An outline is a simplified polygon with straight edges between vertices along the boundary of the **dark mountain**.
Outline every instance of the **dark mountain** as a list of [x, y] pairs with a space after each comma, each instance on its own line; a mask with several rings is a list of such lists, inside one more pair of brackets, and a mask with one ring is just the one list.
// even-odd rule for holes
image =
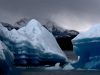
[[16, 29], [20, 29], [16, 26], [14, 26], [12, 25], [7, 23], [1, 22], [1, 24], [9, 30]]
[[10, 23], [0, 22], [0, 23], [9, 30], [16, 29], [17, 30], [22, 27], [26, 25], [28, 23], [29, 19], [23, 18], [22, 19], [18, 21], [13, 25], [9, 24]]
[[20, 28], [25, 26], [30, 20], [31, 19], [23, 18], [22, 19], [18, 21], [13, 25], [19, 27]]

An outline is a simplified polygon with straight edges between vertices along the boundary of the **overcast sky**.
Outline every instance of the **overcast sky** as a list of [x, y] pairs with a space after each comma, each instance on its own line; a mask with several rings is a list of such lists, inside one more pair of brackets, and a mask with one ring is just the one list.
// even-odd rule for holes
[[24, 17], [29, 18], [34, 18], [41, 22], [42, 24], [46, 24], [48, 20], [55, 22], [56, 24], [64, 28], [69, 29], [74, 29], [80, 31], [84, 31], [90, 28], [90, 26], [100, 23], [100, 0], [0, 0], [0, 21], [7, 22], [11, 24], [13, 24], [18, 20], [19, 20]]

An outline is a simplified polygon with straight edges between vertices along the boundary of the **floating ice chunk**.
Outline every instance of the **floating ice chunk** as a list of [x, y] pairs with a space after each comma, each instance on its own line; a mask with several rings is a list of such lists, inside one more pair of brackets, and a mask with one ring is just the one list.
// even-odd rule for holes
[[[25, 64], [23, 65], [27, 64], [38, 65], [42, 64], [43, 65], [50, 64], [54, 64], [58, 62], [63, 63], [67, 61], [67, 58], [57, 43], [53, 35], [38, 22], [37, 20], [33, 19], [31, 20], [23, 27], [17, 30], [13, 29], [10, 31], [6, 29], [6, 28], [1, 25], [0, 24], [1, 28], [0, 26], [0, 33], [1, 31], [0, 37], [2, 40], [7, 46], [15, 55], [16, 62], [15, 60], [15, 62], [19, 63], [17, 64]], [[20, 62], [18, 62], [16, 61], [20, 61]], [[23, 60], [21, 61], [19, 60]]]
[[46, 67], [45, 70], [58, 70], [63, 69], [59, 66], [60, 64], [61, 63], [56, 63], [58, 64], [54, 64], [56, 65], [51, 67]]
[[66, 65], [65, 65], [63, 69], [64, 70], [73, 70], [74, 68], [70, 63]]
[[[100, 69], [99, 65], [100, 67], [100, 25], [96, 25], [94, 26], [89, 30], [85, 32], [80, 33], [80, 34], [73, 39], [72, 42], [74, 46], [73, 45], [74, 51], [79, 57], [80, 55], [80, 58], [78, 62], [73, 65], [76, 67], [78, 67], [90, 69], [92, 68], [93, 69]], [[98, 58], [95, 58], [96, 57]]]

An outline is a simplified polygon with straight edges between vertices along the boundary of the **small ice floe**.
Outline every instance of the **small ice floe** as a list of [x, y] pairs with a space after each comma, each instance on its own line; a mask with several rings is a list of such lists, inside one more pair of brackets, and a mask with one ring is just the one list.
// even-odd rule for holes
[[73, 70], [74, 68], [70, 63], [64, 66], [63, 68], [59, 66], [59, 64], [58, 62], [55, 66], [51, 67], [48, 67], [44, 69], [47, 70]]
[[74, 68], [70, 63], [66, 65], [65, 65], [63, 69], [64, 70], [73, 70]]
[[59, 65], [61, 64], [59, 63], [58, 63], [54, 66], [50, 67], [46, 67], [45, 70], [57, 70], [62, 69]]

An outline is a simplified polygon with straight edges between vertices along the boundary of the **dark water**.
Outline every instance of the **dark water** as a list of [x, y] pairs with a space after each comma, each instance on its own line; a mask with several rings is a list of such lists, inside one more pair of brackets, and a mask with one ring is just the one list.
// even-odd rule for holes
[[19, 67], [21, 68], [15, 68], [12, 74], [10, 75], [100, 75], [100, 70], [43, 70], [45, 69], [41, 67], [39, 68], [40, 67], [36, 68], [23, 68]]

